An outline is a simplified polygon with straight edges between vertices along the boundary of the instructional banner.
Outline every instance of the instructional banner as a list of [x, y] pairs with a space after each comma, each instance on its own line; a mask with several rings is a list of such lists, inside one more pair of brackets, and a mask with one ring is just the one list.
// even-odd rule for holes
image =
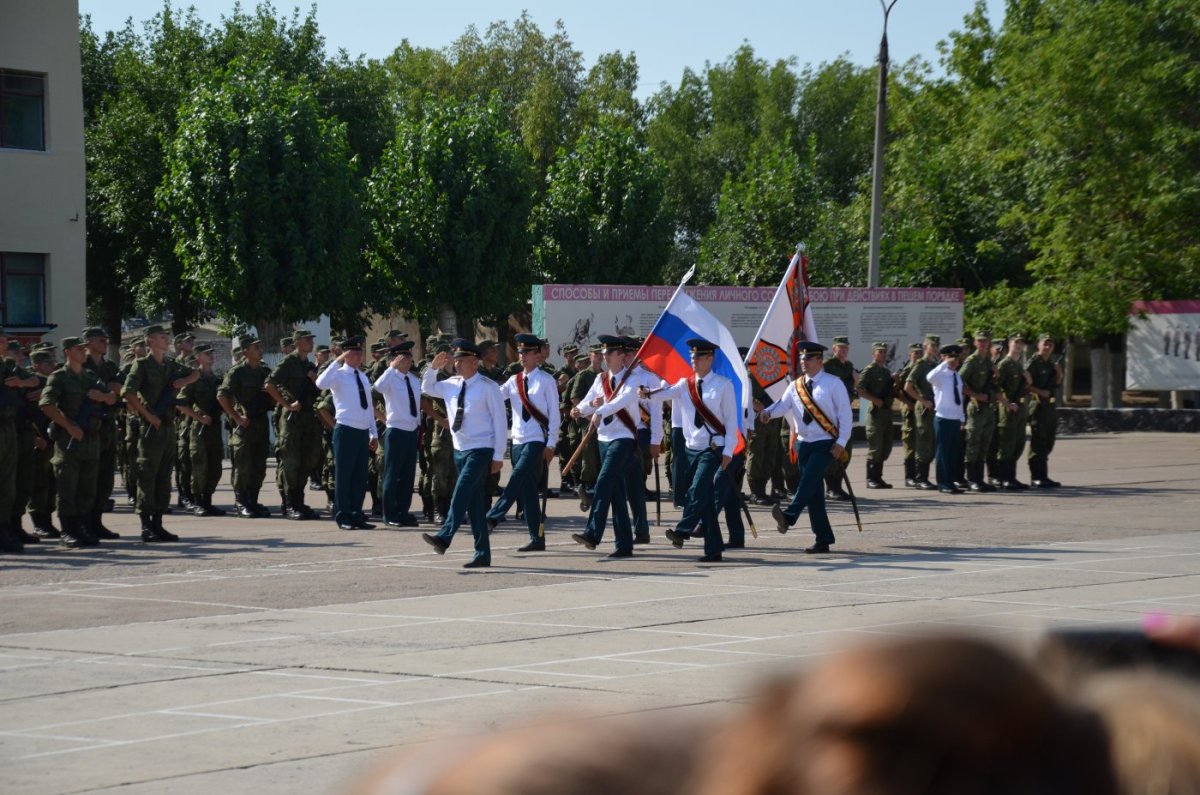
[[[871, 343], [881, 340], [889, 343], [888, 366], [896, 370], [906, 357], [907, 344], [921, 341], [926, 334], [940, 334], [944, 345], [963, 334], [963, 289], [948, 288], [810, 288], [810, 304], [820, 342], [828, 346], [834, 336], [848, 336], [851, 346], [850, 358], [860, 368], [869, 363]], [[561, 349], [571, 343], [585, 350], [601, 333], [645, 337], [677, 288], [668, 286], [608, 285], [533, 285], [533, 332], [550, 340], [554, 359], [562, 360]], [[750, 346], [777, 287], [695, 286], [684, 290], [727, 326], [739, 346]]]
[[1132, 303], [1130, 328], [1127, 335], [1126, 388], [1133, 390], [1200, 390], [1200, 300], [1177, 300], [1173, 301], [1140, 301]]

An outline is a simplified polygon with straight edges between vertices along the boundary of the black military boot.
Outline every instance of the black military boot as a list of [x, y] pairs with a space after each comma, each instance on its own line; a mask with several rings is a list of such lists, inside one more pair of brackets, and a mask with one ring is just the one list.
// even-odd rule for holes
[[64, 517], [60, 515], [59, 519], [61, 528], [59, 541], [61, 546], [72, 548], [79, 548], [88, 546], [92, 546], [82, 534], [80, 530], [80, 523], [77, 517]]
[[280, 510], [281, 515], [287, 518], [292, 518], [290, 515], [290, 509], [291, 495], [286, 492], [281, 492], [280, 497], [281, 497]]
[[250, 502], [250, 507], [256, 518], [268, 518], [271, 516], [270, 512], [259, 500], [259, 492], [257, 490], [247, 496]]
[[905, 487], [916, 488], [916, 461], [912, 458], [904, 458]]
[[90, 523], [89, 528], [91, 532], [98, 540], [114, 540], [120, 538], [119, 534], [104, 526], [102, 520], [102, 511], [98, 510], [94, 510], [90, 515]]
[[953, 486], [965, 492], [969, 487], [969, 483], [966, 474], [966, 466], [965, 461], [959, 461], [956, 466], [956, 475]]
[[750, 480], [748, 483], [751, 495], [751, 502], [756, 505], [763, 506], [774, 505], [774, 501], [766, 493], [766, 485], [765, 481], [757, 480]]
[[1041, 488], [1057, 488], [1061, 487], [1061, 483], [1050, 478], [1048, 474], [1048, 459], [1042, 459], [1039, 463], [1039, 471], [1041, 482]]
[[223, 509], [214, 506], [212, 502], [212, 494], [211, 492], [203, 496], [203, 504], [208, 516], [214, 516], [219, 517], [224, 516], [228, 513]]
[[157, 513], [152, 516], [152, 525], [151, 538], [147, 539], [144, 532], [142, 540], [156, 542], [175, 542], [179, 541], [179, 537], [168, 531], [163, 527], [162, 520], [163, 514]]
[[1002, 462], [997, 459], [993, 459], [986, 462], [986, 468], [988, 475], [986, 481], [989, 485], [998, 488], [1003, 487], [1004, 478], [1002, 474], [1003, 468]]
[[1018, 464], [1017, 459], [1006, 463], [1007, 482], [1009, 490], [1021, 491], [1030, 489], [1028, 485], [1018, 480], [1017, 466]]
[[883, 477], [883, 472], [884, 462], [877, 462], [873, 464], [874, 470], [874, 475], [875, 485], [873, 486], [868, 482], [868, 488], [889, 489], [893, 488], [892, 484], [885, 481]]
[[13, 554], [22, 554], [25, 546], [22, 539], [14, 533], [11, 527], [8, 523], [0, 522], [0, 553]]
[[929, 471], [931, 462], [926, 461], [922, 462], [917, 462], [916, 488], [923, 490], [933, 490], [937, 488], [929, 480]]
[[151, 514], [145, 513], [139, 514], [141, 537], [143, 542], [148, 542], [153, 540], [152, 536], [155, 534], [155, 525], [154, 518]]
[[29, 533], [23, 528], [23, 514], [17, 516], [12, 524], [14, 533], [22, 540], [23, 544], [36, 544], [40, 543], [40, 537]]
[[36, 512], [31, 514], [31, 518], [34, 528], [34, 533], [44, 539], [58, 539], [60, 535], [59, 531], [53, 526], [50, 513]]
[[235, 515], [241, 518], [256, 518], [255, 514], [245, 495], [241, 493], [235, 492]]

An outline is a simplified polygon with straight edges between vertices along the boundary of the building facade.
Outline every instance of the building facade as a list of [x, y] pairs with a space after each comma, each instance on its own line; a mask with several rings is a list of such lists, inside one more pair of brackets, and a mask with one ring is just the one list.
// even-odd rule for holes
[[29, 341], [78, 333], [85, 323], [86, 289], [86, 225], [84, 130], [78, 7], [77, 0], [0, 0], [0, 323], [14, 336]]

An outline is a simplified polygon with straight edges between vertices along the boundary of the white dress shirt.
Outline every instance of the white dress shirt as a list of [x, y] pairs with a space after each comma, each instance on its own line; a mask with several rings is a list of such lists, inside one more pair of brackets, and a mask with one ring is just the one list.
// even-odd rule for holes
[[[389, 365], [374, 383], [374, 389], [384, 397], [386, 409], [386, 427], [407, 431], [416, 431], [420, 423], [421, 382], [411, 371], [402, 373]], [[409, 388], [411, 388], [415, 410], [415, 415], [409, 401]]]
[[[660, 445], [662, 440], [664, 428], [663, 415], [660, 407], [652, 407], [649, 401], [639, 400], [637, 410], [632, 412], [639, 429], [650, 428], [650, 445]], [[661, 379], [640, 365], [631, 375], [629, 381], [636, 392], [638, 386], [645, 386], [649, 389], [657, 389], [661, 383]]]
[[[377, 438], [376, 420], [371, 397], [371, 385], [366, 375], [359, 370], [343, 362], [328, 367], [317, 376], [316, 385], [319, 389], [327, 389], [331, 391], [335, 407], [335, 422], [348, 427], [369, 431], [371, 438]], [[362, 387], [362, 394], [366, 396], [367, 407], [362, 409], [359, 389], [355, 386], [356, 380]]]
[[[614, 387], [621, 382], [623, 370], [613, 374], [602, 372], [597, 376], [584, 399], [576, 407], [585, 418], [597, 413], [602, 418], [612, 418], [607, 422], [602, 419], [597, 431], [597, 439], [602, 442], [609, 442], [621, 439], [633, 439], [634, 435], [622, 420], [613, 416], [620, 410], [626, 410], [636, 429], [638, 421], [637, 416], [639, 411], [636, 387], [627, 382], [614, 395], [612, 400], [604, 404], [598, 409], [590, 404], [595, 397], [604, 397], [603, 380], [611, 376]], [[634, 380], [632, 376], [629, 381]]]
[[927, 378], [934, 392], [935, 415], [940, 418], [961, 421], [965, 421], [965, 402], [962, 392], [962, 382], [956, 371], [949, 367], [945, 359], [928, 373]]
[[532, 442], [544, 442], [547, 447], [556, 447], [560, 426], [559, 395], [555, 378], [536, 367], [530, 372], [525, 374], [525, 383], [526, 395], [531, 405], [543, 414], [548, 421], [548, 428], [546, 432], [531, 413], [528, 421], [521, 418], [525, 406], [521, 401], [517, 384], [518, 375], [511, 376], [501, 387], [501, 392], [504, 398], [509, 401], [512, 412], [512, 440], [514, 445]]
[[[500, 387], [492, 380], [478, 373], [468, 379], [455, 375], [441, 381], [437, 380], [438, 369], [428, 367], [421, 380], [421, 391], [429, 396], [443, 399], [446, 403], [454, 449], [460, 451], [490, 448], [493, 452], [493, 461], [502, 462], [507, 442], [506, 413]], [[453, 424], [458, 412], [460, 394], [465, 383], [466, 388], [463, 409], [463, 420], [459, 430], [453, 430]]]
[[717, 420], [725, 426], [725, 435], [720, 435], [700, 416], [701, 421], [698, 426], [696, 420], [699, 414], [692, 400], [687, 378], [681, 379], [673, 385], [664, 388], [652, 396], [653, 400], [672, 400], [673, 411], [678, 411], [681, 418], [681, 425], [688, 449], [695, 451], [706, 449], [714, 444], [720, 447], [722, 456], [732, 457], [737, 443], [739, 410], [732, 381], [717, 373], [711, 372], [700, 380], [700, 397], [705, 406]]
[[[844, 449], [851, 434], [853, 420], [849, 397], [841, 379], [827, 373], [822, 368], [812, 380], [812, 392], [815, 403], [834, 425], [838, 433], [835, 443]], [[796, 383], [792, 381], [783, 397], [765, 410], [772, 419], [787, 414], [799, 440], [803, 442], [814, 442], [832, 438], [814, 418], [808, 423], [803, 422], [804, 407], [797, 393]]]

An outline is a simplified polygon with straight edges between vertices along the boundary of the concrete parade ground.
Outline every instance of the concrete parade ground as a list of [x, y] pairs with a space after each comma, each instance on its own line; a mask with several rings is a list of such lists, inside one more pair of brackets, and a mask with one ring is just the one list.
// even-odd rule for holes
[[[340, 532], [332, 522], [167, 516], [165, 526], [183, 539], [179, 544], [142, 544], [123, 493], [105, 523], [124, 537], [93, 550], [65, 550], [46, 543], [0, 561], [0, 791], [7, 793], [335, 793], [396, 751], [438, 737], [502, 727], [547, 710], [608, 714], [664, 710], [718, 710], [748, 695], [764, 675], [872, 636], [936, 629], [962, 630], [1023, 644], [1050, 627], [1115, 622], [1133, 625], [1148, 611], [1200, 613], [1200, 434], [1132, 434], [1060, 437], [1049, 473], [1065, 485], [1059, 490], [949, 496], [903, 488], [898, 449], [884, 471], [895, 490], [866, 490], [860, 452], [850, 466], [864, 526], [858, 534], [848, 504], [829, 508], [839, 543], [827, 557], [802, 554], [812, 540], [805, 515], [787, 535], [777, 534], [767, 509], [753, 508], [759, 536], [715, 564], [699, 564], [700, 542], [677, 551], [662, 535], [679, 515], [664, 499], [661, 528], [649, 503], [653, 540], [631, 559], [610, 560], [612, 529], [593, 553], [569, 539], [585, 521], [576, 499], [551, 499], [545, 553], [516, 553], [528, 535], [512, 517], [493, 534], [493, 568], [464, 572], [472, 544], [466, 527], [443, 558], [422, 542], [418, 529]], [[272, 470], [261, 498], [276, 513]], [[231, 506], [227, 473], [215, 504]], [[324, 494], [308, 492], [311, 506], [324, 509]]]

